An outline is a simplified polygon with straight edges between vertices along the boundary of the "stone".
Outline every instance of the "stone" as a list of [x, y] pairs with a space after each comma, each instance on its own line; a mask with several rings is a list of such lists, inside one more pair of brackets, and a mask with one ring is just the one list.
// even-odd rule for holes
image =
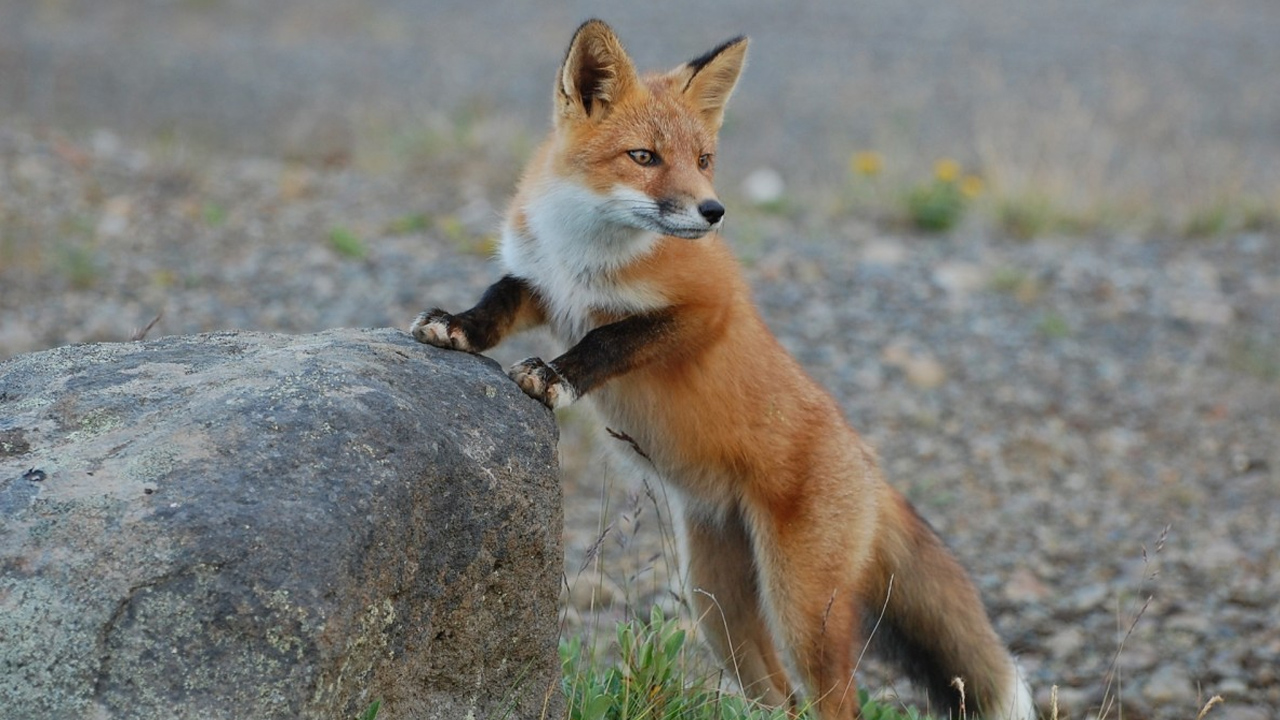
[[884, 366], [900, 369], [910, 385], [923, 390], [935, 389], [945, 383], [947, 379], [946, 369], [938, 359], [928, 350], [913, 347], [910, 342], [902, 339], [895, 339], [882, 350], [881, 361]]
[[977, 264], [955, 261], [942, 263], [933, 270], [933, 281], [950, 295], [961, 295], [984, 289], [989, 283], [989, 274], [985, 268]]
[[112, 238], [122, 236], [128, 228], [134, 205], [133, 199], [128, 196], [117, 196], [109, 199], [103, 204], [102, 213], [96, 227], [96, 232], [99, 237]]
[[1156, 706], [1171, 705], [1189, 705], [1194, 702], [1197, 690], [1196, 685], [1186, 670], [1176, 665], [1166, 665], [1158, 668], [1150, 674], [1143, 686], [1143, 695], [1146, 700]]
[[1059, 660], [1065, 659], [1073, 656], [1083, 648], [1086, 642], [1086, 637], [1080, 629], [1075, 627], [1068, 627], [1056, 633], [1048, 639], [1044, 641], [1043, 645], [1053, 658]]
[[1214, 720], [1274, 720], [1274, 716], [1271, 711], [1263, 707], [1255, 705], [1239, 705], [1228, 702], [1210, 711], [1205, 718], [1214, 718]]
[[925, 354], [909, 358], [902, 368], [909, 383], [919, 389], [927, 390], [939, 387], [947, 381], [947, 372], [941, 362], [931, 355]]
[[1020, 605], [1039, 603], [1051, 596], [1053, 591], [1032, 571], [1024, 567], [1018, 567], [1013, 570], [1003, 584], [1002, 592], [1007, 601]]
[[12, 717], [155, 718], [351, 718], [381, 700], [379, 719], [555, 716], [562, 704], [557, 653], [561, 518], [554, 416], [518, 390], [492, 360], [422, 346], [398, 330], [336, 330], [302, 337], [238, 332], [170, 337], [148, 342], [70, 346], [13, 358], [0, 365], [0, 685], [0, 707]]
[[756, 205], [766, 205], [780, 201], [785, 193], [785, 182], [781, 175], [773, 168], [763, 167], [755, 170], [748, 174], [742, 183], [742, 192], [749, 202]]
[[868, 264], [890, 267], [903, 264], [908, 258], [908, 252], [904, 243], [899, 240], [892, 238], [883, 237], [867, 241], [861, 250], [861, 261]]
[[1115, 658], [1116, 668], [1129, 677], [1137, 677], [1153, 668], [1163, 659], [1159, 652], [1147, 642], [1131, 637]]
[[1091, 611], [1102, 606], [1112, 595], [1112, 589], [1105, 583], [1091, 583], [1078, 588], [1067, 598], [1070, 609], [1080, 613]]
[[1208, 260], [1189, 257], [1172, 262], [1166, 269], [1168, 280], [1161, 288], [1170, 316], [1187, 322], [1220, 325], [1230, 324], [1235, 318], [1235, 310], [1223, 292], [1219, 270]]
[[1216, 694], [1231, 700], [1240, 699], [1247, 699], [1249, 690], [1248, 684], [1239, 677], [1232, 676], [1224, 678], [1213, 684], [1210, 689]]

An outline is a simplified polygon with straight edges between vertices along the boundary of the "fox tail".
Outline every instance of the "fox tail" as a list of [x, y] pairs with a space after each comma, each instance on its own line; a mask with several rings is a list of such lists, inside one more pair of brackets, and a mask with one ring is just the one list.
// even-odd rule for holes
[[888, 512], [898, 514], [900, 522], [884, 524], [889, 527], [881, 537], [879, 565], [882, 571], [875, 597], [866, 598], [866, 632], [876, 653], [898, 664], [920, 686], [926, 690], [933, 708], [954, 718], [979, 716], [987, 720], [1034, 720], [1037, 716], [1030, 690], [1016, 662], [992, 627], [979, 595], [965, 571], [929, 525], [902, 496], [894, 492]]

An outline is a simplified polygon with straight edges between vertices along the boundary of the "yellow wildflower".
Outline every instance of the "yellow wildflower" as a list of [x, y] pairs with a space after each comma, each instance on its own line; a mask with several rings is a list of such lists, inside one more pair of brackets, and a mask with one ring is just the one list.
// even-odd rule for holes
[[959, 163], [953, 159], [949, 158], [942, 158], [936, 162], [934, 168], [935, 178], [939, 181], [946, 183], [950, 183], [954, 182], [959, 178], [961, 171], [961, 167]]
[[883, 168], [883, 158], [880, 153], [873, 151], [861, 151], [854, 154], [851, 161], [851, 168], [855, 174], [867, 176], [874, 176], [880, 174]]
[[963, 196], [971, 200], [982, 194], [985, 189], [985, 184], [980, 176], [969, 174], [960, 179], [959, 188]]

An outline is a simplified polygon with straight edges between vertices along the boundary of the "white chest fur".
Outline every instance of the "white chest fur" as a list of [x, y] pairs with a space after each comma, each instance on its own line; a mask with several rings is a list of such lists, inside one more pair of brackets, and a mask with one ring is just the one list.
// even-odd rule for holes
[[500, 255], [505, 270], [532, 283], [546, 303], [552, 328], [560, 339], [570, 345], [575, 344], [595, 326], [594, 313], [631, 314], [653, 310], [665, 305], [666, 301], [658, 290], [643, 283], [618, 281], [619, 271], [629, 263], [652, 251], [659, 238], [657, 234], [625, 224], [628, 214], [614, 207], [619, 200], [608, 195], [601, 195], [572, 183], [562, 182], [549, 185], [522, 209], [526, 219], [527, 231], [522, 232], [509, 223], [504, 227]]

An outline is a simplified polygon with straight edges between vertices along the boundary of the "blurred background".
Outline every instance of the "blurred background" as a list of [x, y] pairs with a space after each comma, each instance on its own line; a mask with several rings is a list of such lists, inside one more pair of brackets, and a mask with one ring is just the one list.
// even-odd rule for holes
[[[466, 308], [496, 275], [489, 259], [501, 213], [525, 159], [547, 129], [553, 76], [574, 28], [589, 16], [610, 21], [641, 69], [668, 69], [739, 33], [751, 36], [750, 63], [730, 106], [716, 166], [729, 230], [768, 322], [880, 451], [885, 467], [973, 571], [1000, 631], [1019, 652], [1045, 708], [1054, 685], [1065, 717], [1193, 718], [1213, 693], [1228, 699], [1207, 718], [1261, 720], [1280, 710], [1280, 318], [1280, 8], [1276, 0], [928, 0], [532, 3], [431, 0], [0, 0], [0, 358], [66, 344], [232, 329], [305, 332], [340, 326], [404, 326], [424, 307]], [[565, 634], [601, 631], [658, 603], [677, 616], [684, 603], [660, 485], [620, 476], [596, 451], [607, 443], [590, 411], [574, 407], [561, 416], [566, 502]], [[505, 362], [558, 350], [535, 335], [494, 353]], [[910, 692], [870, 665], [871, 685]]]
[[883, 152], [888, 168], [904, 174], [926, 171], [939, 156], [955, 158], [1005, 194], [1041, 193], [1076, 215], [1130, 211], [1182, 222], [1188, 206], [1235, 199], [1275, 202], [1280, 186], [1279, 12], [1271, 0], [1036, 0], [977, 0], [953, 5], [916, 0], [896, 2], [621, 2], [513, 3], [308, 0], [5, 0], [0, 10], [0, 116], [72, 132], [103, 128], [148, 141], [161, 138], [218, 150], [323, 162], [352, 162], [378, 169], [409, 154], [425, 129], [502, 119], [512, 123], [507, 142], [539, 137], [549, 110], [549, 86], [567, 36], [584, 17], [599, 16], [614, 23], [642, 68], [665, 68], [739, 32], [752, 36], [751, 65], [733, 105], [724, 170], [733, 177], [767, 165], [808, 193], [845, 180], [852, 151]]

